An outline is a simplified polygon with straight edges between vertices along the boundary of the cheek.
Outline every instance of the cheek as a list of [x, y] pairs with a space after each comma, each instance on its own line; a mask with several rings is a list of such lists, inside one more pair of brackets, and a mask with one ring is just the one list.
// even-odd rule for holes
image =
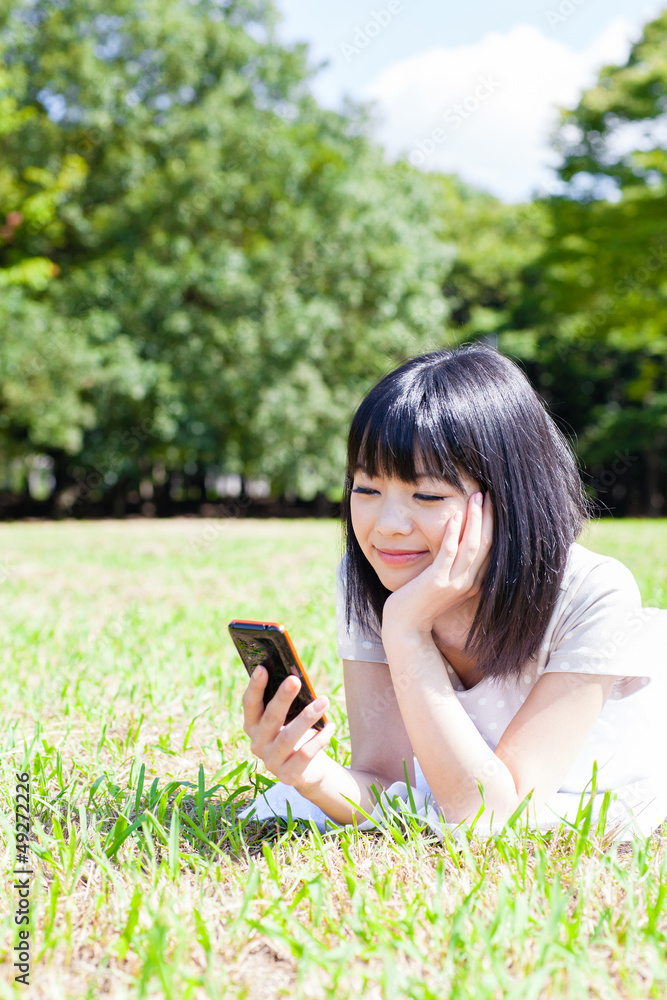
[[360, 545], [363, 543], [364, 538], [368, 533], [368, 517], [364, 517], [364, 512], [352, 496], [350, 504], [350, 513], [353, 531], [356, 538]]
[[462, 506], [458, 505], [448, 505], [446, 511], [441, 512], [431, 525], [429, 533], [431, 542], [434, 548], [439, 549], [445, 536], [448, 524], [451, 518], [457, 511], [461, 510], [463, 517], [459, 533], [458, 540], [460, 542], [462, 538], [465, 527], [465, 505]]
[[433, 519], [433, 523], [429, 527], [429, 540], [433, 549], [438, 550], [441, 546], [443, 540], [447, 529], [447, 525], [454, 511], [448, 510], [439, 514], [438, 517]]

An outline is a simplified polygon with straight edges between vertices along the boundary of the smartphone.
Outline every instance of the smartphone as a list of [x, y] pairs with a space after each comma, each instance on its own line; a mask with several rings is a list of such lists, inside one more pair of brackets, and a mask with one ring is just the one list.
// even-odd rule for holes
[[[301, 679], [301, 688], [291, 705], [286, 717], [285, 724], [289, 723], [309, 704], [317, 697], [285, 627], [277, 623], [246, 620], [234, 620], [229, 625], [229, 633], [250, 676], [260, 663], [268, 670], [268, 679], [264, 694], [264, 706], [271, 700], [286, 677], [294, 675]], [[320, 730], [327, 724], [327, 718], [323, 715], [311, 727]]]

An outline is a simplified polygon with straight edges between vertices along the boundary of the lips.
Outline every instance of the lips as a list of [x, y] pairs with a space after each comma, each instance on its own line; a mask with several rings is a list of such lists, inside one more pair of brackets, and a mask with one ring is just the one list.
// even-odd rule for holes
[[426, 551], [389, 550], [381, 550], [376, 547], [376, 551], [380, 559], [388, 566], [402, 566], [409, 565], [415, 562], [425, 555]]

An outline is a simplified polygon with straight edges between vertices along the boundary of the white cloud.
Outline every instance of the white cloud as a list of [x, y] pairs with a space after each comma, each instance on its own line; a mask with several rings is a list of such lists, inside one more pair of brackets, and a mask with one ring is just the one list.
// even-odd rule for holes
[[557, 118], [556, 106], [575, 106], [583, 89], [593, 84], [601, 65], [624, 62], [638, 33], [635, 25], [617, 18], [582, 51], [576, 52], [532, 26], [520, 25], [504, 34], [488, 33], [478, 43], [454, 48], [436, 47], [387, 67], [367, 86], [363, 99], [376, 101], [380, 122], [376, 134], [391, 156], [404, 155], [423, 169], [458, 173], [465, 181], [488, 190], [507, 201], [527, 200], [536, 189], [547, 186], [554, 178], [549, 166], [558, 160], [549, 147], [549, 137]]

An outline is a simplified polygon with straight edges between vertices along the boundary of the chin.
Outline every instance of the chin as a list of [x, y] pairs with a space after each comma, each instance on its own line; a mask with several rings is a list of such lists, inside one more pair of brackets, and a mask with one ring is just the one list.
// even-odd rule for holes
[[393, 592], [399, 589], [404, 585], [417, 577], [419, 573], [408, 570], [400, 569], [390, 570], [387, 572], [387, 567], [382, 567], [383, 571], [382, 574], [376, 570], [376, 574], [384, 587]]

